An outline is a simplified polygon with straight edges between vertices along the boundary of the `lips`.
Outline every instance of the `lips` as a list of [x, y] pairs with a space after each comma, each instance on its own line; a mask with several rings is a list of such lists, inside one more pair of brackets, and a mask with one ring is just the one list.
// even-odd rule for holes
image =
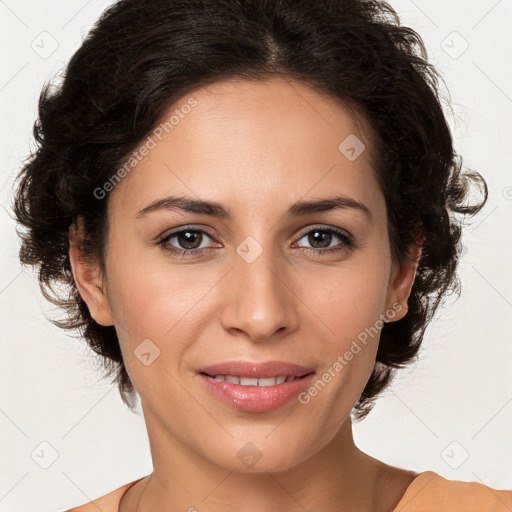
[[293, 376], [297, 378], [302, 377], [311, 373], [314, 373], [314, 369], [291, 363], [280, 361], [254, 362], [247, 361], [229, 361], [202, 367], [197, 372], [212, 377], [216, 375], [243, 377], [250, 378], [265, 378], [282, 376], [289, 377]]
[[[293, 380], [266, 386], [256, 385], [243, 385], [223, 380], [219, 380], [202, 373], [197, 374], [200, 383], [209, 393], [226, 406], [230, 408], [249, 413], [262, 413], [276, 410], [296, 400], [299, 394], [305, 391], [311, 384], [314, 378], [315, 373], [313, 372], [301, 377], [289, 377]], [[295, 406], [300, 402], [296, 401]]]

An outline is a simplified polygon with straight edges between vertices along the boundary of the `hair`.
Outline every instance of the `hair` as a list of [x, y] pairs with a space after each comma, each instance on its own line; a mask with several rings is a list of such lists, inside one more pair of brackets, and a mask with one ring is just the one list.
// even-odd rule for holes
[[[69, 229], [80, 217], [85, 224], [80, 249], [86, 257], [98, 262], [103, 271], [108, 232], [107, 199], [100, 201], [94, 191], [108, 181], [130, 153], [144, 140], [173, 103], [191, 91], [222, 80], [263, 80], [277, 77], [296, 80], [336, 100], [367, 122], [372, 132], [373, 167], [386, 202], [390, 248], [393, 261], [403, 263], [419, 232], [423, 235], [422, 253], [404, 318], [383, 325], [374, 369], [354, 407], [356, 421], [365, 417], [373, 407], [376, 397], [390, 384], [396, 370], [411, 362], [419, 351], [427, 326], [446, 295], [461, 290], [456, 270], [461, 249], [462, 223], [455, 214], [475, 215], [487, 202], [488, 186], [479, 172], [462, 169], [462, 160], [454, 151], [451, 133], [444, 116], [439, 73], [429, 61], [423, 41], [413, 29], [401, 25], [398, 15], [388, 3], [372, 0], [121, 0], [106, 9], [70, 60], [59, 83], [50, 80], [43, 85], [33, 130], [36, 146], [21, 166], [13, 209], [23, 232], [17, 230], [22, 242], [19, 254], [21, 264], [36, 266], [42, 294], [65, 313], [64, 318], [50, 320], [61, 329], [77, 329], [118, 386], [123, 402], [133, 411], [136, 391], [126, 371], [115, 327], [96, 324], [75, 284], [69, 261]], [[467, 204], [472, 182], [484, 194], [479, 203]]]

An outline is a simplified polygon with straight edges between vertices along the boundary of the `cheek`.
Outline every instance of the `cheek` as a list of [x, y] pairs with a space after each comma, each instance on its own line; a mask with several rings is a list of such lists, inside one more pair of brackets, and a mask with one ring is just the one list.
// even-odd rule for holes
[[343, 389], [342, 396], [329, 395], [333, 401], [332, 406], [337, 409], [349, 406], [358, 398], [373, 369], [383, 324], [382, 317], [385, 311], [388, 279], [388, 270], [383, 259], [361, 257], [348, 264], [330, 268], [328, 274], [303, 281], [303, 295], [305, 304], [316, 314], [312, 317], [315, 324], [314, 330], [325, 333], [321, 336], [324, 368], [320, 379], [333, 391]]
[[[154, 321], [160, 318], [160, 322], [165, 322], [165, 317], [160, 316], [167, 298], [162, 295], [162, 286], [155, 286], [158, 282], [156, 273], [150, 271], [142, 270], [137, 267], [131, 267], [132, 271], [123, 274], [116, 272], [115, 278], [111, 280], [111, 286], [109, 290], [109, 300], [116, 322], [121, 328], [126, 330], [130, 339], [134, 342], [139, 338], [151, 337], [158, 331]], [[121, 271], [121, 265], [117, 269]]]
[[176, 367], [183, 358], [194, 336], [194, 326], [200, 326], [200, 308], [196, 306], [207, 291], [209, 279], [201, 282], [191, 273], [169, 265], [144, 265], [141, 258], [134, 260], [116, 262], [116, 270], [110, 273], [109, 299], [126, 369], [137, 391], [141, 397], [153, 396], [160, 389], [172, 390], [176, 385], [170, 374], [174, 375]]
[[388, 270], [384, 264], [366, 262], [361, 259], [359, 263], [344, 264], [324, 270], [322, 274], [303, 281], [302, 301], [318, 315], [318, 319], [325, 324], [327, 332], [337, 339], [346, 341], [356, 337], [359, 333], [372, 326], [379, 320], [384, 312], [386, 305]]
[[367, 279], [362, 279], [357, 272], [337, 272], [323, 288], [326, 293], [309, 294], [313, 311], [318, 311], [318, 320], [315, 316], [316, 330], [320, 329], [326, 334], [320, 338], [323, 344], [317, 352], [322, 352], [322, 369], [315, 382], [302, 399], [314, 409], [319, 431], [332, 432], [354, 405], [360, 396], [374, 368], [382, 324], [381, 315], [385, 306], [386, 273], [378, 270], [369, 271], [365, 266]]
[[153, 260], [146, 263], [142, 257], [134, 257], [123, 260], [119, 259], [110, 273], [109, 285], [109, 301], [116, 321], [126, 330], [133, 343], [138, 339], [150, 338], [163, 339], [175, 325], [186, 318], [188, 323], [194, 316], [194, 309], [208, 289], [216, 283], [212, 273], [202, 274], [203, 278], [199, 279], [200, 272], [190, 270], [192, 267], [179, 266], [170, 262]]

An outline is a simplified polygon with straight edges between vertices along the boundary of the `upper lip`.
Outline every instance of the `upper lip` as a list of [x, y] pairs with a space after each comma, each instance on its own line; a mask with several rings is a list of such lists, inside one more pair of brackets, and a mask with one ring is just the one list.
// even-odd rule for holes
[[229, 361], [203, 367], [198, 370], [199, 373], [204, 373], [210, 376], [221, 375], [229, 375], [241, 377], [264, 378], [271, 377], [284, 376], [288, 377], [290, 376], [301, 377], [313, 372], [314, 369], [291, 363], [280, 361], [254, 362], [249, 361]]

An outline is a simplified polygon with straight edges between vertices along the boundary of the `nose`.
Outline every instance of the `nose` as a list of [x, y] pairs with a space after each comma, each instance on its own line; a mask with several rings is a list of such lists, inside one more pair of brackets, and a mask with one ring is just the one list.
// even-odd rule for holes
[[284, 262], [280, 262], [277, 257], [273, 255], [271, 250], [265, 250], [252, 262], [237, 254], [233, 268], [225, 280], [222, 292], [222, 299], [223, 307], [221, 317], [221, 322], [225, 330], [233, 335], [244, 336], [254, 342], [267, 342], [284, 336], [297, 329], [299, 322], [297, 307], [299, 301], [293, 290], [293, 279]]

